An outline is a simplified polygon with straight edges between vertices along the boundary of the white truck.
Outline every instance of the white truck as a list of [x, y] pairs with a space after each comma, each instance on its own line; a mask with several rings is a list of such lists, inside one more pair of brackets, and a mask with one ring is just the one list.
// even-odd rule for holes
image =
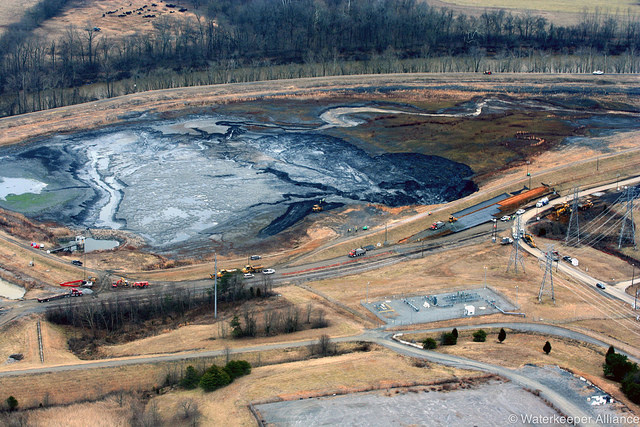
[[547, 197], [545, 197], [541, 199], [536, 203], [536, 207], [539, 208], [544, 206], [548, 204], [549, 202], [549, 198]]

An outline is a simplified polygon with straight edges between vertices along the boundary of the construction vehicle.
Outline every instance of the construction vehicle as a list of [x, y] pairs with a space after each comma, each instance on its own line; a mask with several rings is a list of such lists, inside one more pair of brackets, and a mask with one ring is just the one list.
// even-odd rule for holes
[[363, 248], [356, 248], [349, 252], [348, 256], [352, 258], [362, 256], [366, 254], [366, 250]]
[[592, 199], [587, 199], [585, 202], [581, 203], [578, 205], [578, 209], [583, 211], [586, 210], [591, 209], [589, 208], [593, 207], [593, 202], [590, 200]]
[[436, 230], [441, 228], [445, 226], [445, 223], [442, 221], [436, 221], [438, 222], [434, 222], [430, 227], [431, 230]]
[[112, 288], [124, 287], [128, 287], [132, 284], [129, 281], [123, 278], [121, 278], [115, 282], [112, 282]]
[[247, 273], [258, 273], [262, 271], [264, 267], [261, 265], [253, 266], [249, 264], [247, 264], [241, 271], [246, 274]]
[[[232, 274], [238, 272], [238, 269], [222, 269], [217, 272], [217, 277], [220, 278], [227, 274]], [[215, 279], [215, 277], [213, 273], [211, 274], [210, 275], [210, 279]]]
[[323, 211], [322, 205], [316, 204], [312, 206], [312, 212], [319, 212]]
[[134, 288], [146, 288], [149, 286], [149, 282], [147, 281], [141, 281], [139, 282], [135, 282], [131, 285], [133, 289]]
[[554, 214], [558, 220], [561, 216], [569, 214], [571, 210], [569, 203], [566, 202], [564, 203], [557, 204], [553, 206], [554, 212]]
[[448, 223], [452, 223], [457, 221], [459, 219], [453, 216], [450, 216], [448, 221], [450, 222]]
[[73, 281], [63, 282], [59, 284], [59, 286], [64, 287], [80, 287], [91, 288], [96, 280], [75, 280]]
[[39, 303], [47, 302], [60, 299], [72, 297], [79, 297], [83, 296], [83, 292], [82, 291], [75, 288], [71, 288], [70, 292], [61, 294], [54, 295], [47, 297], [39, 298], [37, 299]]
[[522, 238], [530, 247], [535, 248], [537, 247], [532, 236], [530, 234], [526, 233], [522, 236]]

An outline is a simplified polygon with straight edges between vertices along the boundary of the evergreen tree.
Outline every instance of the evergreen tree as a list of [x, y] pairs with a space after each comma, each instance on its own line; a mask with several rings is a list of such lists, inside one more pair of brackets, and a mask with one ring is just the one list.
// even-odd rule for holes
[[552, 348], [550, 342], [548, 341], [547, 340], [543, 347], [543, 351], [548, 355], [550, 352]]
[[498, 335], [498, 340], [501, 344], [506, 338], [506, 333], [504, 329], [502, 327]]
[[192, 389], [196, 388], [199, 384], [201, 378], [199, 374], [193, 366], [189, 365], [186, 369], [185, 375], [180, 382], [181, 386], [187, 389]]

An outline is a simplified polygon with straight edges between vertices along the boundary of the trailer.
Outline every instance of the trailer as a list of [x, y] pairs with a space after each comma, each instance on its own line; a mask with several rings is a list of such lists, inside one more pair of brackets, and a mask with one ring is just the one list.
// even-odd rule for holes
[[79, 297], [83, 296], [83, 292], [82, 291], [75, 288], [73, 288], [67, 293], [59, 294], [46, 297], [40, 298], [37, 299], [39, 303], [47, 302], [71, 297]]

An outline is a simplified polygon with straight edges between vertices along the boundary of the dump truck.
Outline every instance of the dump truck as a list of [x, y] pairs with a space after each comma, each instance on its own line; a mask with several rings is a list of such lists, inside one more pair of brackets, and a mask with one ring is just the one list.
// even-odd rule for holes
[[261, 265], [253, 266], [249, 264], [247, 264], [241, 271], [246, 274], [247, 273], [258, 273], [262, 271], [264, 267]]
[[356, 248], [349, 252], [348, 256], [352, 258], [365, 255], [366, 254], [366, 250], [363, 248]]
[[83, 296], [83, 295], [82, 291], [75, 288], [73, 288], [67, 293], [59, 294], [41, 298], [36, 299], [41, 303], [61, 299], [72, 297], [79, 297]]
[[[234, 269], [222, 269], [217, 272], [217, 277], [220, 278], [227, 274], [232, 274], [238, 272], [238, 269]], [[210, 279], [215, 279], [215, 278], [214, 274], [210, 274]]]
[[442, 221], [436, 221], [438, 222], [434, 222], [430, 227], [431, 230], [436, 230], [441, 228], [445, 226], [445, 223]]

